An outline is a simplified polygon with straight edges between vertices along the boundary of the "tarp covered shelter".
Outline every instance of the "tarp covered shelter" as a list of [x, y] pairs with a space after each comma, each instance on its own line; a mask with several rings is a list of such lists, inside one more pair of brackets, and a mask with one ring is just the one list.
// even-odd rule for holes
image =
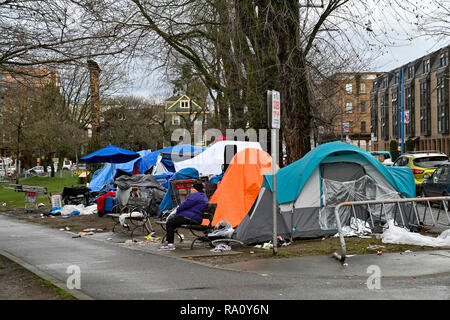
[[233, 158], [221, 181], [220, 181], [216, 190], [210, 200], [210, 203], [217, 203], [217, 208], [212, 223], [213, 226], [223, 220], [231, 224], [232, 227], [236, 227], [244, 218], [255, 201], [263, 182], [263, 175], [272, 171], [272, 159], [269, 154], [259, 149], [247, 148], [237, 153]]
[[216, 142], [200, 154], [190, 159], [183, 161], [175, 163], [176, 172], [184, 168], [194, 168], [198, 171], [200, 175], [219, 175], [222, 171], [222, 166], [225, 162], [225, 150], [226, 146], [236, 146], [237, 152], [239, 152], [247, 148], [254, 148], [262, 150], [261, 145], [257, 142], [235, 141], [230, 141], [228, 140]]
[[[137, 160], [135, 164], [135, 172], [142, 173], [150, 173], [156, 175], [165, 173], [170, 172], [176, 172], [174, 162], [179, 161], [183, 161], [192, 158], [191, 154], [197, 154], [202, 152], [207, 148], [199, 147], [185, 144], [183, 145], [178, 145], [165, 148], [148, 153], [144, 156]], [[150, 170], [152, 172], [146, 172]]]
[[118, 203], [123, 206], [127, 204], [130, 194], [132, 187], [136, 187], [139, 192], [139, 196], [145, 198], [152, 199], [151, 204], [149, 208], [146, 208], [154, 215], [156, 215], [159, 206], [164, 196], [166, 189], [163, 187], [161, 185], [153, 175], [147, 174], [139, 174], [131, 176], [121, 176], [115, 179], [114, 183], [117, 187], [117, 193]]
[[[96, 172], [89, 183], [88, 187], [92, 192], [96, 192], [100, 191], [103, 186], [107, 184], [112, 183], [116, 177], [118, 171], [124, 172], [124, 173], [132, 177], [133, 173], [134, 163], [141, 158], [137, 158], [125, 163], [120, 163], [116, 164], [106, 163], [104, 167]], [[140, 157], [144, 156], [150, 152], [143, 149], [137, 153], [141, 156]]]
[[[353, 145], [340, 142], [332, 142], [316, 147], [299, 160], [277, 171], [277, 199], [279, 211], [277, 222], [278, 235], [287, 238], [311, 238], [335, 234], [334, 207], [342, 201], [352, 201], [392, 199], [403, 197], [415, 197], [415, 186], [413, 174], [409, 168], [384, 166], [374, 157], [367, 152]], [[256, 200], [249, 212], [236, 230], [236, 238], [246, 243], [253, 243], [272, 240], [272, 174], [265, 174], [263, 184]]]

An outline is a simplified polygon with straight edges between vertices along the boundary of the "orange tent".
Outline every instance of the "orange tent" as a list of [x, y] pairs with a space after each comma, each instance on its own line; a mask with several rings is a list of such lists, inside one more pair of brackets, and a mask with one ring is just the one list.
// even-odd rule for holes
[[257, 197], [263, 182], [263, 175], [272, 171], [272, 159], [270, 155], [262, 150], [251, 148], [247, 148], [237, 153], [233, 158], [229, 166], [212, 197], [210, 199], [209, 203], [217, 203], [217, 208], [212, 223], [213, 227], [222, 220], [226, 221], [235, 227], [244, 219]]

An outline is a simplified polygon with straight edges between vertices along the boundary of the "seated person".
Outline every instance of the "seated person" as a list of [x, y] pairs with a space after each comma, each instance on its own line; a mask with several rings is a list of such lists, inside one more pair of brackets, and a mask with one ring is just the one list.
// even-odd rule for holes
[[204, 191], [204, 187], [202, 183], [194, 183], [191, 189], [191, 193], [185, 200], [177, 209], [175, 216], [171, 218], [166, 221], [166, 229], [167, 233], [166, 237], [166, 241], [160, 248], [160, 250], [175, 250], [174, 239], [174, 235], [176, 228], [184, 224], [189, 224], [196, 223], [201, 224], [203, 220], [203, 215], [207, 208], [208, 203], [208, 199]]

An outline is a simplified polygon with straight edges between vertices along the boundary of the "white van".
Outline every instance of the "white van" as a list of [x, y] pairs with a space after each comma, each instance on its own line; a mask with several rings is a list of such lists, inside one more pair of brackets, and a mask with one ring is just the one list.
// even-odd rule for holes
[[63, 161], [62, 170], [71, 170], [72, 168], [72, 161], [68, 160], [64, 160], [66, 161]]

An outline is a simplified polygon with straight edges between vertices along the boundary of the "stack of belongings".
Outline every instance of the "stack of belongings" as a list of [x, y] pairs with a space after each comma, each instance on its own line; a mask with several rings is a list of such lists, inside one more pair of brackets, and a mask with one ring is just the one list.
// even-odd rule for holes
[[82, 186], [78, 186], [80, 187], [64, 187], [62, 195], [62, 199], [65, 205], [77, 205], [82, 204], [86, 206], [88, 206], [88, 205], [90, 201], [90, 189], [86, 187]]
[[153, 175], [149, 174], [138, 174], [133, 176], [121, 176], [114, 181], [117, 188], [117, 201], [120, 206], [125, 206], [127, 203], [133, 189], [139, 197], [144, 198], [151, 199], [150, 207], [144, 209], [152, 215], [156, 215], [159, 206], [161, 202], [164, 197], [166, 190], [156, 179]]

